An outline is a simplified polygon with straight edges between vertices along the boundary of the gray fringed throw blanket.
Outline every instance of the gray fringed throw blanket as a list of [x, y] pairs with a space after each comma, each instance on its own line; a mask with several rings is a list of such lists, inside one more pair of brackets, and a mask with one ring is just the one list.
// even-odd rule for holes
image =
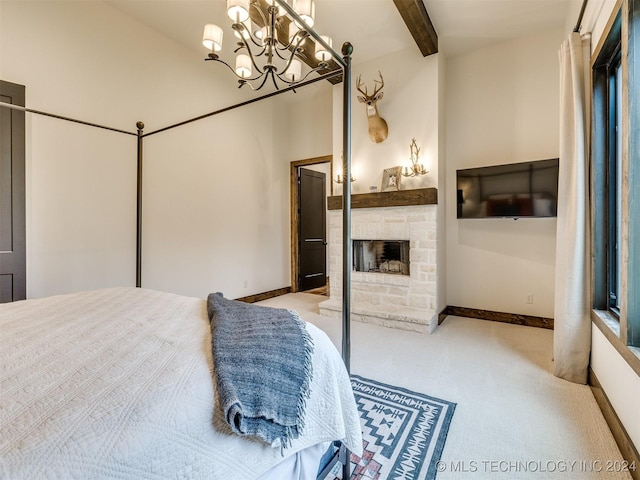
[[287, 447], [302, 432], [305, 406], [308, 397], [312, 371], [311, 357], [314, 346], [304, 323], [295, 312], [291, 311], [248, 304], [223, 298], [222, 293], [208, 295], [207, 308], [211, 324], [213, 357], [219, 401], [227, 422], [235, 433], [256, 436], [273, 446]]

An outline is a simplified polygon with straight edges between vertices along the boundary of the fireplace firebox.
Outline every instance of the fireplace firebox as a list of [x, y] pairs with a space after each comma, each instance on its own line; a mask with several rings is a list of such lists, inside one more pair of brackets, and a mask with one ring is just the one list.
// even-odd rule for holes
[[410, 264], [409, 260], [410, 244], [409, 240], [353, 240], [353, 267], [354, 271], [363, 272], [371, 272], [401, 275], [410, 275], [409, 268]]

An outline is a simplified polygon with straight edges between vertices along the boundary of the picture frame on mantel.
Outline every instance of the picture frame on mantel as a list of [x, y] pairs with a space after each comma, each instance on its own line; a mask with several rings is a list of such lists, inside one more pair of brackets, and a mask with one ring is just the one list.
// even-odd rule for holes
[[402, 175], [400, 166], [384, 169], [382, 177], [381, 190], [382, 192], [393, 191], [401, 190], [401, 183]]

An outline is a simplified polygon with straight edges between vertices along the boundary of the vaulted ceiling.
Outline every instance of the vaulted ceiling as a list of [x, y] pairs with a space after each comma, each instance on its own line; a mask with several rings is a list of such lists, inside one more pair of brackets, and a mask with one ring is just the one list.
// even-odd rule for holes
[[[483, 47], [493, 43], [531, 34], [542, 30], [569, 25], [576, 19], [581, 0], [316, 0], [316, 31], [332, 36], [337, 51], [343, 42], [348, 41], [354, 45], [354, 63], [368, 60], [416, 45], [415, 41], [396, 5], [410, 9], [422, 1], [437, 34], [439, 50], [447, 56], [457, 55]], [[104, 0], [109, 4], [185, 46], [204, 55], [204, 50], [200, 43], [204, 23], [228, 23], [225, 11], [226, 1], [219, 0]]]

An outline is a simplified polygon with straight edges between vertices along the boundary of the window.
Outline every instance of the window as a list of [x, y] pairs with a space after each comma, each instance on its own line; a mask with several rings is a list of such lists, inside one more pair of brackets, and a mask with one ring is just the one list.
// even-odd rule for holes
[[608, 236], [606, 245], [608, 260], [608, 308], [618, 319], [620, 314], [620, 301], [622, 229], [622, 96], [622, 76], [620, 43], [608, 69], [609, 83], [609, 96], [607, 109], [609, 118], [609, 137], [608, 173], [606, 183], [608, 204], [606, 214], [606, 220], [608, 224]]
[[622, 69], [621, 13], [619, 12], [594, 64], [594, 143], [593, 147], [594, 171], [594, 181], [596, 185], [595, 212], [596, 223], [594, 243], [596, 256], [595, 308], [610, 311], [614, 318], [619, 319], [622, 303], [621, 286], [622, 264], [621, 260], [622, 246], [622, 177], [623, 173], [622, 124], [623, 114]]
[[640, 184], [640, 143], [639, 139], [640, 111], [637, 107], [640, 103], [640, 63], [637, 58], [640, 53], [640, 0], [622, 0], [620, 8], [609, 23], [592, 59], [593, 75], [592, 183], [593, 249], [594, 253], [593, 274], [593, 306], [599, 319], [615, 332], [617, 348], [632, 349], [640, 358], [640, 316]]

